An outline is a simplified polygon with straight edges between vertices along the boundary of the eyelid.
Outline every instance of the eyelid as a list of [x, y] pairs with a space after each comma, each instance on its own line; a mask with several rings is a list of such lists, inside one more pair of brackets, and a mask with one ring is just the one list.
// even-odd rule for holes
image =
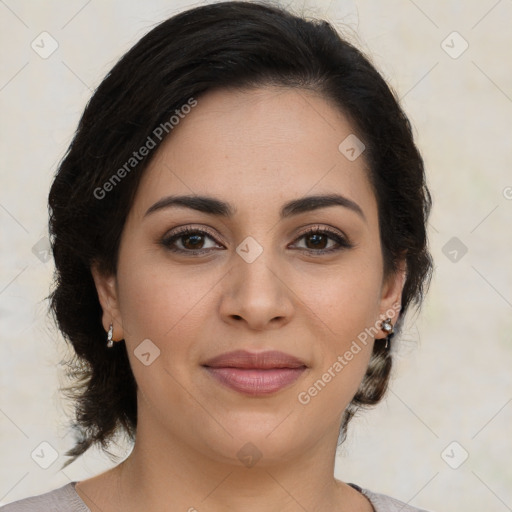
[[297, 234], [293, 243], [294, 244], [307, 235], [317, 234], [326, 235], [338, 244], [338, 247], [327, 249], [301, 249], [311, 254], [320, 256], [321, 255], [338, 252], [344, 249], [350, 249], [355, 247], [355, 245], [347, 235], [342, 231], [336, 228], [330, 226], [320, 225], [315, 225], [309, 226]]
[[[319, 234], [326, 235], [338, 245], [337, 247], [328, 249], [312, 249], [302, 248], [299, 250], [312, 254], [320, 255], [337, 252], [341, 250], [355, 247], [349, 237], [342, 231], [336, 228], [329, 226], [316, 224], [305, 227], [296, 235], [291, 245], [297, 244], [303, 237], [312, 234]], [[216, 243], [222, 245], [229, 245], [218, 241], [219, 235], [214, 233], [208, 228], [204, 226], [192, 225], [187, 225], [174, 228], [168, 231], [161, 239], [161, 243], [171, 251], [180, 253], [201, 254], [212, 252], [212, 248], [192, 250], [170, 249], [170, 241], [179, 239], [179, 238], [188, 234], [192, 234], [201, 233], [206, 235]]]
[[[204, 226], [194, 225], [187, 225], [170, 229], [161, 239], [161, 243], [166, 247], [168, 242], [172, 239], [178, 239], [183, 236], [190, 234], [202, 233], [206, 235], [213, 240], [216, 244], [223, 245], [227, 245], [222, 241], [222, 237], [218, 234], [214, 233], [208, 228]], [[194, 251], [190, 250], [185, 252], [193, 253]], [[207, 252], [210, 250], [209, 249], [203, 250]], [[196, 251], [201, 251], [201, 248]]]
[[174, 236], [179, 235], [191, 233], [202, 232], [214, 239], [218, 239], [222, 240], [221, 235], [215, 232], [210, 228], [203, 225], [186, 225], [184, 226], [180, 226], [170, 229], [166, 233], [162, 238], [166, 239]]
[[296, 236], [296, 238], [301, 237], [312, 232], [326, 232], [331, 234], [336, 235], [348, 241], [350, 240], [347, 235], [342, 231], [337, 228], [327, 225], [318, 224], [314, 224], [306, 227], [301, 230]]

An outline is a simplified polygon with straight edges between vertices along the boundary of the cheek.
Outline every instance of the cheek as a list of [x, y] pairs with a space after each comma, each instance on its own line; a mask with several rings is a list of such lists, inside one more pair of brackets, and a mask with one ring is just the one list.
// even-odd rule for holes
[[139, 338], [154, 338], [155, 342], [163, 342], [166, 335], [171, 333], [189, 315], [204, 293], [204, 289], [197, 286], [196, 280], [175, 269], [141, 265], [137, 264], [132, 271], [119, 271], [119, 285], [120, 307], [127, 339], [133, 343]]
[[126, 257], [118, 268], [119, 296], [120, 307], [127, 347], [133, 352], [143, 340], [148, 339], [158, 347], [164, 359], [168, 359], [169, 365], [176, 367], [192, 357], [191, 352], [194, 348], [193, 341], [198, 339], [205, 320], [213, 314], [211, 300], [223, 274], [215, 269], [204, 270], [194, 269], [190, 266], [172, 264], [164, 259], [139, 253], [135, 262]]
[[152, 410], [163, 414], [166, 422], [170, 425], [177, 421], [167, 408], [168, 403], [173, 403], [173, 410], [192, 411], [189, 422], [193, 424], [193, 418], [196, 411], [188, 393], [183, 392], [183, 385], [187, 389], [193, 389], [190, 372], [195, 340], [201, 339], [200, 330], [206, 316], [205, 305], [209, 296], [204, 297], [205, 293], [214, 286], [215, 282], [211, 275], [206, 282], [199, 276], [182, 269], [173, 268], [169, 265], [147, 261], [143, 263], [139, 257], [136, 262], [125, 261], [124, 268], [120, 265], [118, 272], [120, 306], [125, 334], [125, 343], [132, 370], [144, 403], [148, 403], [153, 406]]
[[308, 275], [304, 272], [294, 285], [301, 302], [305, 305], [304, 311], [310, 311], [317, 319], [317, 323], [331, 341], [328, 345], [331, 351], [343, 349], [344, 345], [375, 324], [379, 316], [381, 285], [381, 277], [378, 262], [373, 265], [365, 265], [348, 260], [335, 269], [324, 270]]
[[[312, 419], [321, 418], [323, 423], [337, 422], [357, 391], [366, 371], [374, 343], [373, 334], [368, 328], [375, 324], [373, 312], [375, 305], [366, 296], [348, 292], [352, 290], [341, 285], [331, 290], [331, 300], [325, 296], [323, 307], [319, 300], [312, 300], [312, 307], [317, 308], [320, 319], [317, 324], [320, 331], [315, 343], [314, 362], [309, 376], [298, 391], [297, 400], [303, 409], [302, 414]], [[335, 296], [338, 302], [332, 300]]]
[[310, 376], [301, 388], [297, 397], [299, 403], [305, 407], [304, 414], [322, 414], [321, 411], [329, 411], [327, 421], [334, 420], [342, 413], [356, 392], [366, 371], [373, 347], [373, 340], [379, 325], [380, 276], [378, 263], [372, 266], [358, 265], [349, 265], [321, 279], [317, 276], [313, 281], [316, 286], [310, 287], [304, 280], [300, 293], [305, 305], [304, 311], [312, 311], [311, 318], [315, 321], [317, 334], [315, 338], [314, 364]]

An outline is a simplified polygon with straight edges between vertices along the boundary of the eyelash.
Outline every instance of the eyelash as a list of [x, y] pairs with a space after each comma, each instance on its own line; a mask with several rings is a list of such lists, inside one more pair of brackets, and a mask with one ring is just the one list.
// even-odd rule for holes
[[[312, 249], [300, 249], [310, 254], [317, 256], [336, 252], [345, 249], [353, 248], [354, 246], [347, 238], [334, 231], [325, 228], [313, 227], [299, 235], [296, 241], [308, 236], [315, 235], [326, 235], [337, 243], [338, 247], [327, 249], [322, 249], [318, 250]], [[160, 243], [167, 249], [172, 252], [184, 254], [201, 255], [209, 252], [213, 249], [207, 249], [189, 250], [173, 247], [174, 242], [179, 239], [192, 234], [206, 235], [210, 238], [215, 239], [214, 235], [203, 229], [185, 227], [165, 236]]]

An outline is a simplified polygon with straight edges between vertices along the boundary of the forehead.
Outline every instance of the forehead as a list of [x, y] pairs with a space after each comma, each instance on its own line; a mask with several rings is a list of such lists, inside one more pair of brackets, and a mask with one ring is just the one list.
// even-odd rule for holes
[[338, 148], [349, 137], [354, 137], [354, 129], [338, 109], [310, 90], [266, 87], [259, 89], [210, 91], [197, 99], [197, 105], [182, 118], [159, 148], [140, 183], [134, 207], [140, 215], [155, 202], [168, 194], [193, 194], [213, 196], [237, 205], [238, 212], [265, 204], [269, 209], [275, 204], [276, 210], [287, 200], [309, 195], [327, 193], [340, 193], [358, 203], [371, 218], [376, 206], [364, 158], [349, 159]]

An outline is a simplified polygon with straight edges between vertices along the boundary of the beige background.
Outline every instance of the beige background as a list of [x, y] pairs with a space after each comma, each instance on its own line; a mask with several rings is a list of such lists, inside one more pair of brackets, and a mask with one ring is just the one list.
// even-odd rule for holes
[[[386, 401], [353, 421], [348, 440], [339, 451], [335, 476], [438, 512], [458, 510], [496, 512], [512, 511], [512, 371], [512, 267], [511, 263], [512, 179], [511, 169], [512, 69], [510, 61], [512, 1], [413, 0], [358, 1], [328, 0], [285, 2], [297, 11], [345, 25], [351, 38], [369, 55], [403, 100], [424, 156], [434, 203], [429, 234], [437, 271], [422, 313], [410, 318], [403, 340], [391, 390]], [[0, 2], [1, 72], [0, 77], [1, 129], [0, 228], [1, 257], [0, 276], [0, 503], [4, 504], [97, 474], [113, 464], [98, 452], [90, 453], [63, 471], [57, 471], [73, 441], [66, 424], [69, 407], [57, 391], [63, 379], [59, 362], [67, 349], [46, 314], [46, 298], [53, 270], [51, 261], [44, 262], [48, 189], [58, 161], [63, 156], [88, 97], [117, 59], [154, 25], [190, 4], [186, 1], [50, 1], [6, 0]], [[57, 50], [45, 60], [30, 47], [43, 30], [58, 42]], [[59, 458], [45, 470], [30, 455], [52, 450], [41, 442], [49, 443]], [[123, 456], [123, 444], [116, 452]]]

